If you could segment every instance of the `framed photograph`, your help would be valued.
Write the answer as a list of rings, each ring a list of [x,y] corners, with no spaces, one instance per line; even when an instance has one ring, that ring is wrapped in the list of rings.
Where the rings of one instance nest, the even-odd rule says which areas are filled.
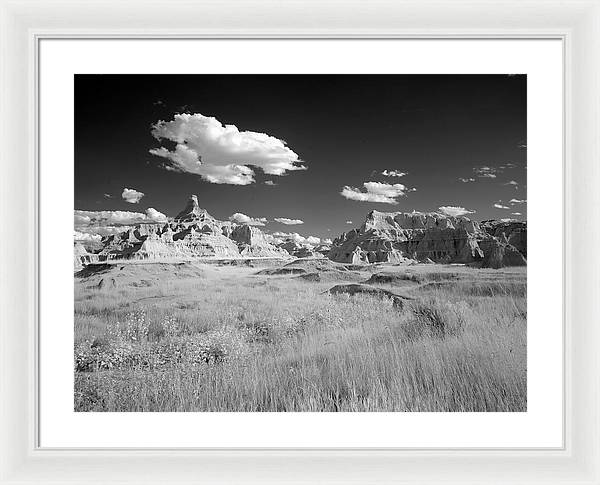
[[[599,88],[599,2],[371,2],[352,7],[334,2],[110,3],[16,2],[1,3],[3,221],[7,230],[2,239],[2,394],[0,483],[530,483],[600,483],[597,307],[597,217]]]

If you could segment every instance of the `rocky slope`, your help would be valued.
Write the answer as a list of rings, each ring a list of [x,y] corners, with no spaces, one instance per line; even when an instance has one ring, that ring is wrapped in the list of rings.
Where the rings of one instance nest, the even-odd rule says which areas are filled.
[[[343,234],[334,241],[328,257],[334,261],[350,263],[400,262],[412,260],[442,263],[480,263],[485,267],[521,266],[526,264],[526,222],[515,222],[486,221],[480,224],[465,217],[454,217],[436,213],[386,213],[371,211],[362,226]]]
[[[165,223],[144,223],[128,229],[119,234],[103,238],[100,250],[91,254],[80,243],[75,243],[75,268],[79,269],[87,263],[126,259],[153,260],[208,258],[219,258],[228,259],[257,257],[278,258],[290,258],[288,252],[269,243],[262,232],[255,227],[220,221],[214,218],[205,210],[199,207],[197,197],[192,195],[185,208],[172,221]]]
[[[407,261],[446,263],[477,263],[484,267],[526,266],[527,248],[527,227],[525,222],[484,221],[479,223],[464,217],[454,217],[436,213],[386,213],[375,211],[370,212],[362,226],[341,235],[330,245],[313,246],[288,240],[275,245],[273,239],[254,226],[217,220],[199,206],[196,195],[190,197],[185,208],[174,219],[164,223],[143,223],[115,235],[104,237],[98,248],[76,242],[74,248],[74,263],[77,270],[88,264],[116,260],[176,260],[202,258],[217,259],[260,258],[328,258],[336,262],[357,264],[383,262],[397,263]]]

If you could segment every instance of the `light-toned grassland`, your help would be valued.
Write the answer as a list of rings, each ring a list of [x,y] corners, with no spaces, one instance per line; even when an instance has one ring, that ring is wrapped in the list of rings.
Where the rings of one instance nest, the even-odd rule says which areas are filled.
[[[75,411],[526,411],[526,269],[487,270],[441,265],[385,266],[321,273],[323,281],[308,281],[292,276],[257,276],[258,268],[189,264],[118,265],[103,273],[75,280]],[[338,283],[363,282],[375,272],[409,273],[411,278],[379,287],[414,298],[399,309],[390,300],[366,296],[331,296],[325,291]],[[96,288],[100,279],[115,280],[116,287]]]

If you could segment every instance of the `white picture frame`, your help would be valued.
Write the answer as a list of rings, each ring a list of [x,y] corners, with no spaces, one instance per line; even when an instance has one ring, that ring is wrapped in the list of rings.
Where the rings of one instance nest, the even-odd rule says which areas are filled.
[[[0,132],[2,173],[0,215],[4,228],[21,231],[20,238],[1,237],[0,323],[0,483],[438,483],[600,483],[600,359],[596,356],[600,339],[598,298],[600,257],[593,249],[600,245],[598,218],[600,175],[597,165],[600,152],[600,4],[599,0],[560,2],[536,0],[419,2],[383,1],[352,3],[334,1],[279,2],[262,0],[208,2],[162,1],[110,1],[66,2],[36,0],[0,2]],[[564,46],[565,73],[564,86],[564,201],[565,393],[564,446],[560,449],[222,449],[45,449],[37,447],[37,378],[38,264],[37,107],[36,103],[38,46],[41,38],[108,38],[560,38]]]

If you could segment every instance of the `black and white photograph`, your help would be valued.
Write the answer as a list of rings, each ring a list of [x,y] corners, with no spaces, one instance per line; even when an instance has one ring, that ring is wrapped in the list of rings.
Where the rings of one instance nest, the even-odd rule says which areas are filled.
[[[74,410],[80,412],[527,412],[527,75],[503,74],[76,74],[74,80]]]

